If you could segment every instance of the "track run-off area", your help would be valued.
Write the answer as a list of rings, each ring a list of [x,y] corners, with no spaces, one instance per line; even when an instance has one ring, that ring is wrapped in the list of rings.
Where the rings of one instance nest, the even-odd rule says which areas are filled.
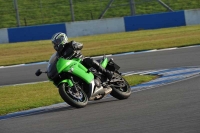
[[[132,94],[129,99],[123,100],[118,100],[110,96],[109,96],[102,100],[94,102],[90,102],[85,108],[79,109],[73,108],[64,103],[59,104],[24,112],[20,112],[1,117],[0,122],[0,129],[1,133],[16,132],[14,133],[31,132],[38,132],[42,133],[57,132],[66,133],[77,132],[98,133],[102,132],[117,133],[126,132],[130,133],[137,132],[139,133],[144,132],[152,133],[159,132],[167,132],[196,133],[200,132],[200,75],[200,63],[199,59],[200,55],[200,45],[188,47],[167,49],[146,51],[133,53],[127,53],[115,55],[109,55],[108,57],[114,59],[117,64],[121,67],[120,71],[124,74],[146,74],[159,75],[161,78],[136,86],[132,86]],[[44,63],[28,64],[15,66],[3,67],[0,68],[1,77],[0,86],[12,85],[47,81],[45,74],[38,78],[35,75],[35,71],[39,68],[45,70],[47,63],[43,62]]]

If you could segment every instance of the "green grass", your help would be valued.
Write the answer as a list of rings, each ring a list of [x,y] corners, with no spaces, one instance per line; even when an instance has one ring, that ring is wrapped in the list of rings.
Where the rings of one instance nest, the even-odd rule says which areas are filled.
[[[157,78],[157,76],[149,75],[131,75],[129,76],[124,76],[124,77],[129,84],[130,86],[134,86],[142,83],[150,81]]]
[[[131,32],[127,32],[110,34],[99,35],[79,37],[75,38],[70,38],[70,40],[74,40],[83,43],[83,48],[82,53],[86,56],[96,56],[106,54],[115,54],[124,52],[137,51],[153,49],[158,49],[176,47],[180,47],[200,44],[200,24],[195,26],[189,26],[170,28],[151,30],[144,30]],[[17,64],[35,62],[43,61],[47,61],[54,52],[54,50],[49,39],[44,41],[23,42],[19,43],[1,44],[0,47],[1,52],[0,53],[0,66],[10,65]]]
[[[30,0],[17,0],[18,4],[19,14],[21,26],[30,25],[37,25],[54,23],[69,22],[71,21],[71,16],[69,0],[34,0],[36,1]],[[81,21],[85,20],[98,19],[110,0],[73,0],[73,4],[75,17],[75,21]],[[0,28],[16,27],[17,25],[14,6],[13,1],[0,0]],[[169,11],[165,8],[155,0],[135,0],[135,7],[136,15],[147,14],[157,13]],[[113,3],[111,8],[105,14],[104,18],[119,17],[130,16],[130,6],[128,0],[115,0]],[[178,10],[195,9],[200,8],[200,1],[198,0],[161,0],[170,6],[173,10],[178,11]],[[125,6],[119,6],[121,5],[127,5]]]
[[[0,115],[4,115],[9,113],[31,109],[39,107],[46,106],[58,103],[64,102],[61,98],[56,87],[50,82],[44,82],[42,83],[35,84],[21,85],[11,86],[1,87],[0,90]],[[130,84],[132,86],[145,82],[149,81],[156,78],[156,76],[147,76],[134,75],[130,76],[125,76],[125,78]]]

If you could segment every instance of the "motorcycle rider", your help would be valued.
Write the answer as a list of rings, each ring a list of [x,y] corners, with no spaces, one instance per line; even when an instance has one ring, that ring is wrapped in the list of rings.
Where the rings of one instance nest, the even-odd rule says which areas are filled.
[[[66,34],[61,32],[58,32],[53,35],[51,40],[53,44],[54,49],[56,50],[60,58],[61,57],[70,59],[74,58],[78,58],[82,59],[82,63],[86,68],[90,68],[92,67],[96,69],[105,75],[106,75],[109,80],[113,79],[112,78],[112,73],[107,70],[100,65],[97,61],[91,58],[90,57],[86,58],[81,54],[81,49],[83,48],[83,44],[78,42],[72,41],[68,42],[68,38]]]

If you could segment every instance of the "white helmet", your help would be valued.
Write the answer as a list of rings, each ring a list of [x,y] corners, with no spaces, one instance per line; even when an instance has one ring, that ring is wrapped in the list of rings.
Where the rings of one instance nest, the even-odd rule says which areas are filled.
[[[64,33],[58,32],[60,33],[57,33],[53,35],[51,40],[54,46],[54,49],[59,52],[61,52],[64,47],[65,44],[68,43],[68,38],[66,34]]]

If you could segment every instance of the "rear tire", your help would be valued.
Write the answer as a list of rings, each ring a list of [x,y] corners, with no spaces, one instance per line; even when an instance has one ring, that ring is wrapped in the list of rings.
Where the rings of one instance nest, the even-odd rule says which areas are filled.
[[[114,73],[114,78],[118,79],[121,81],[117,81],[113,83],[111,83],[112,92],[109,94],[116,98],[120,100],[127,99],[131,94],[131,89],[128,83],[120,74],[116,73]]]
[[[63,83],[59,85],[59,93],[63,100],[70,105],[77,108],[82,108],[86,106],[88,102],[88,98],[84,91],[82,89],[79,85],[75,85],[78,87],[78,91],[76,93],[73,89],[73,88],[68,86],[67,83]]]

